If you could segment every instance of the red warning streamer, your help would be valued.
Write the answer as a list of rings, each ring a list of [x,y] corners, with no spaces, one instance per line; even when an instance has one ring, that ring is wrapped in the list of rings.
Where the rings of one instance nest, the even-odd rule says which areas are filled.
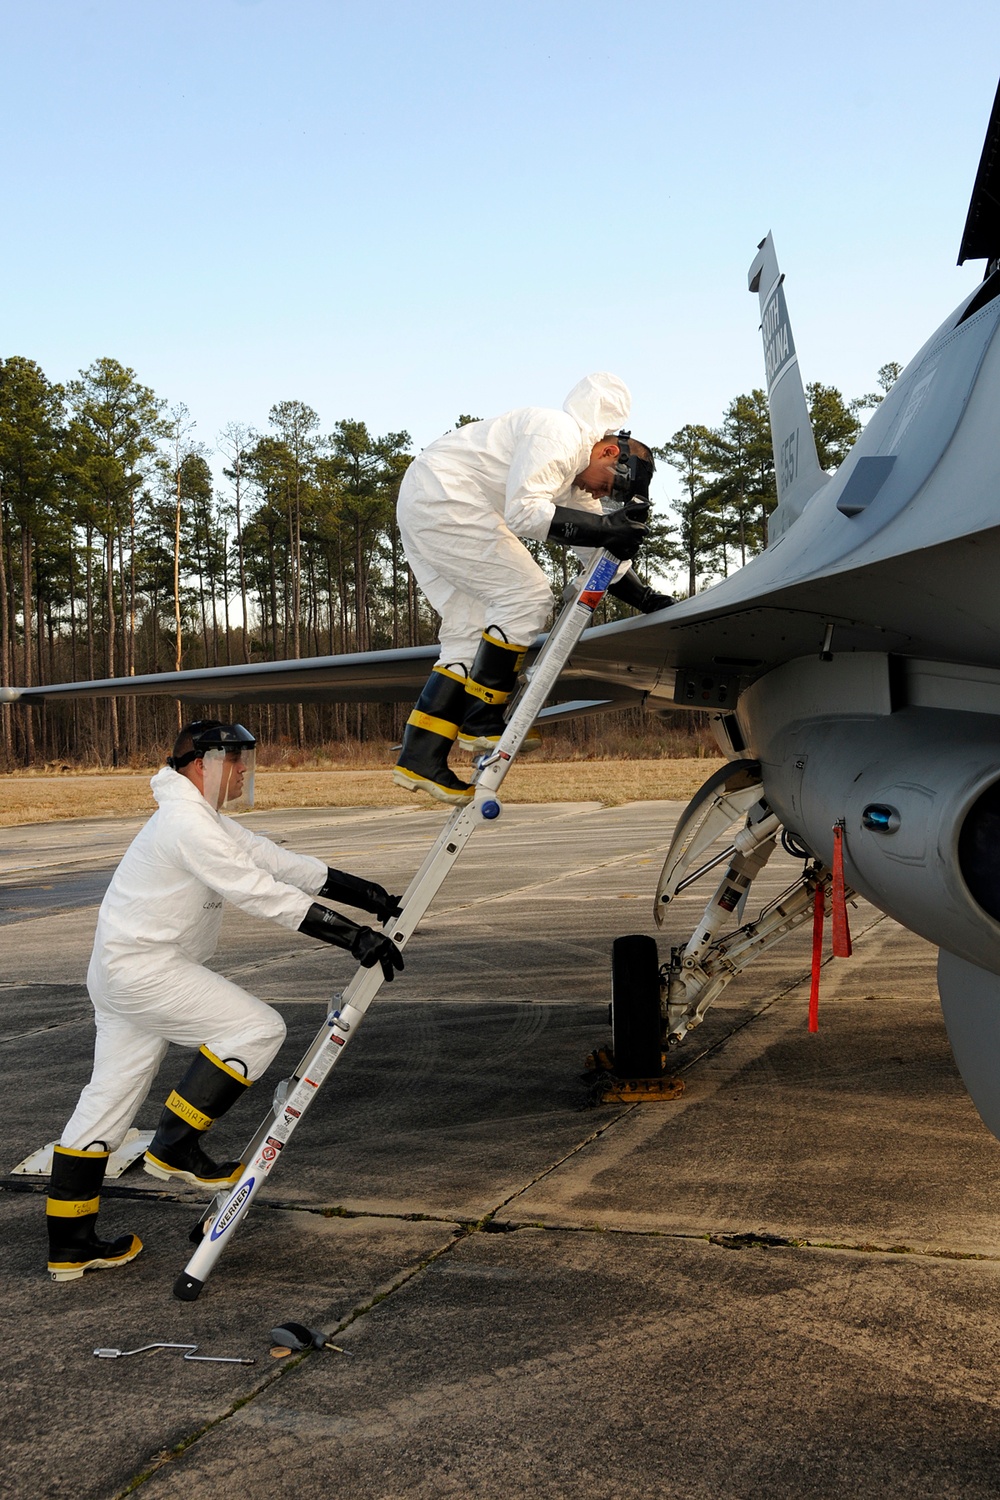
[[[832,882],[832,917],[833,953],[835,957],[852,957],[852,947],[846,903],[843,858],[843,839],[844,825],[842,821],[834,825],[834,840]]]
[[[813,938],[811,980],[808,1028],[811,1033],[818,1032],[818,1004],[822,961],[825,906],[825,891],[822,883],[818,882],[814,891]]]

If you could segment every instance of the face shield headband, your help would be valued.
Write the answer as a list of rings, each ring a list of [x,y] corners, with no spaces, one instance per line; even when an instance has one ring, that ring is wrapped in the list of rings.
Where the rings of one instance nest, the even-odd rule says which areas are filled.
[[[621,504],[632,503],[649,504],[649,489],[655,466],[651,459],[646,459],[631,451],[630,432],[622,431],[615,436],[619,451],[611,497],[614,502]]]

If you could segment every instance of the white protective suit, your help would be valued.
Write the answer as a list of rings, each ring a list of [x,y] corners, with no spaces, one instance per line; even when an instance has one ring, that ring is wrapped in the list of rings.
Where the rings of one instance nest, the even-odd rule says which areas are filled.
[[[263,1073],[283,1041],[286,1027],[277,1011],[202,965],[217,949],[224,900],[296,931],[327,877],[327,866],[318,859],[285,850],[214,810],[188,778],[166,767],[150,781],[158,809],[126,850],[101,905],[87,981],[96,1019],[95,1066],[59,1144],[81,1151],[100,1141],[113,1151],[122,1141],[157,1072],[169,1042],[196,1049],[205,1044],[220,1060],[240,1059],[252,1081]]]
[[[472,666],[484,627],[498,625],[511,643],[528,644],[543,626],[553,602],[549,581],[517,538],[545,539],[557,505],[601,512],[601,500],[573,487],[573,481],[588,465],[595,444],[627,423],[632,399],[626,385],[615,375],[600,373],[585,376],[569,393],[562,410],[524,407],[450,431],[427,446],[410,465],[402,481],[398,505],[398,524],[409,564],[428,600],[442,618],[440,663]]]

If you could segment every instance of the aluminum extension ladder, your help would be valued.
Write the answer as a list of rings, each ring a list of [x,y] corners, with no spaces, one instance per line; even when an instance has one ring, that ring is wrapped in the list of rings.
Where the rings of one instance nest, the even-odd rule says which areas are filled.
[[[404,948],[476,828],[500,816],[501,808],[496,792],[620,565],[619,559],[599,549],[578,579],[528,675],[528,682],[516,700],[497,748],[478,763],[473,798],[455,809],[400,901],[401,913],[383,929]],[[203,1220],[201,1241],[172,1290],[183,1301],[194,1301],[319,1090],[354,1036],[385,979],[379,964],[358,970],[343,992],[335,996],[332,1009],[291,1077],[279,1083],[270,1110],[243,1152],[245,1167],[237,1182],[216,1196]]]

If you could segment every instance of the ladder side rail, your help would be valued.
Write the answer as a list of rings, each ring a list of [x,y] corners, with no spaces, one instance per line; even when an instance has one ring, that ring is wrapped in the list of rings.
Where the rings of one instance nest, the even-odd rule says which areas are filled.
[[[529,690],[520,697],[499,745],[475,785],[487,776],[484,790],[491,794],[498,788],[573,649],[593,615],[594,604],[581,604],[582,595],[602,597],[617,568],[619,561],[602,549],[579,577],[575,589],[544,644],[533,668]],[[400,900],[401,914],[386,925],[386,931],[403,949],[480,820],[478,807],[467,805],[453,812]],[[308,1071],[329,1037],[325,1021],[289,1079],[293,1084]],[[270,1132],[281,1108],[271,1107],[244,1150],[244,1158],[254,1155]],[[607,575],[603,588],[598,582]]]
[[[600,549],[579,577],[574,593],[563,609],[531,669],[528,682],[516,703],[495,751],[483,763],[475,784],[477,803],[498,789],[519,749],[545,703],[583,632],[592,621],[594,611],[602,600],[620,565],[620,561],[604,549]]]
[[[402,914],[385,925],[384,929],[402,949],[420,921],[475,827],[473,819],[468,816],[473,809],[467,806],[456,810],[447,821],[443,830],[401,898]],[[326,1018],[286,1083],[293,1085],[305,1075],[328,1039],[328,1022]],[[282,1103],[271,1107],[244,1149],[243,1160],[255,1153],[271,1130],[274,1121],[281,1113]],[[375,974],[380,979],[375,991],[382,983],[380,967],[369,971],[359,970],[356,978],[366,973]],[[350,985],[340,998],[347,1004]],[[366,1011],[375,992],[361,1008]]]
[[[436,846],[422,868],[421,881],[412,881],[402,901],[407,902],[400,917],[392,919],[384,929],[403,949],[474,830],[475,820],[472,807],[466,806],[447,821],[448,842],[440,848]],[[325,1049],[331,1045],[330,1020],[328,1015],[287,1081],[284,1094],[271,1106],[244,1149],[242,1159],[248,1162],[255,1156],[281,1117],[291,1093],[302,1078],[311,1074]],[[347,1021],[352,1030],[357,1026],[384,982],[381,968],[377,965],[372,969],[359,969],[341,996],[339,1015]],[[220,1196],[219,1206],[220,1212],[242,1183],[238,1182],[233,1189]]]
[[[451,816],[402,898],[400,915],[384,927],[402,949],[419,923],[480,820],[483,796],[493,794],[502,782],[516,754],[618,568],[620,562],[602,548],[581,575],[575,593],[558,618],[533,667],[529,683],[512,714],[495,752],[482,764],[476,779],[476,797]],[[194,1300],[274,1166],[279,1155],[362,1020],[385,980],[379,965],[369,969],[359,969],[343,993],[340,1009],[331,1011],[292,1076],[290,1089],[273,1106],[254,1134],[244,1154],[249,1158],[239,1179],[226,1194],[217,1198],[218,1211],[173,1289],[181,1300]]]

